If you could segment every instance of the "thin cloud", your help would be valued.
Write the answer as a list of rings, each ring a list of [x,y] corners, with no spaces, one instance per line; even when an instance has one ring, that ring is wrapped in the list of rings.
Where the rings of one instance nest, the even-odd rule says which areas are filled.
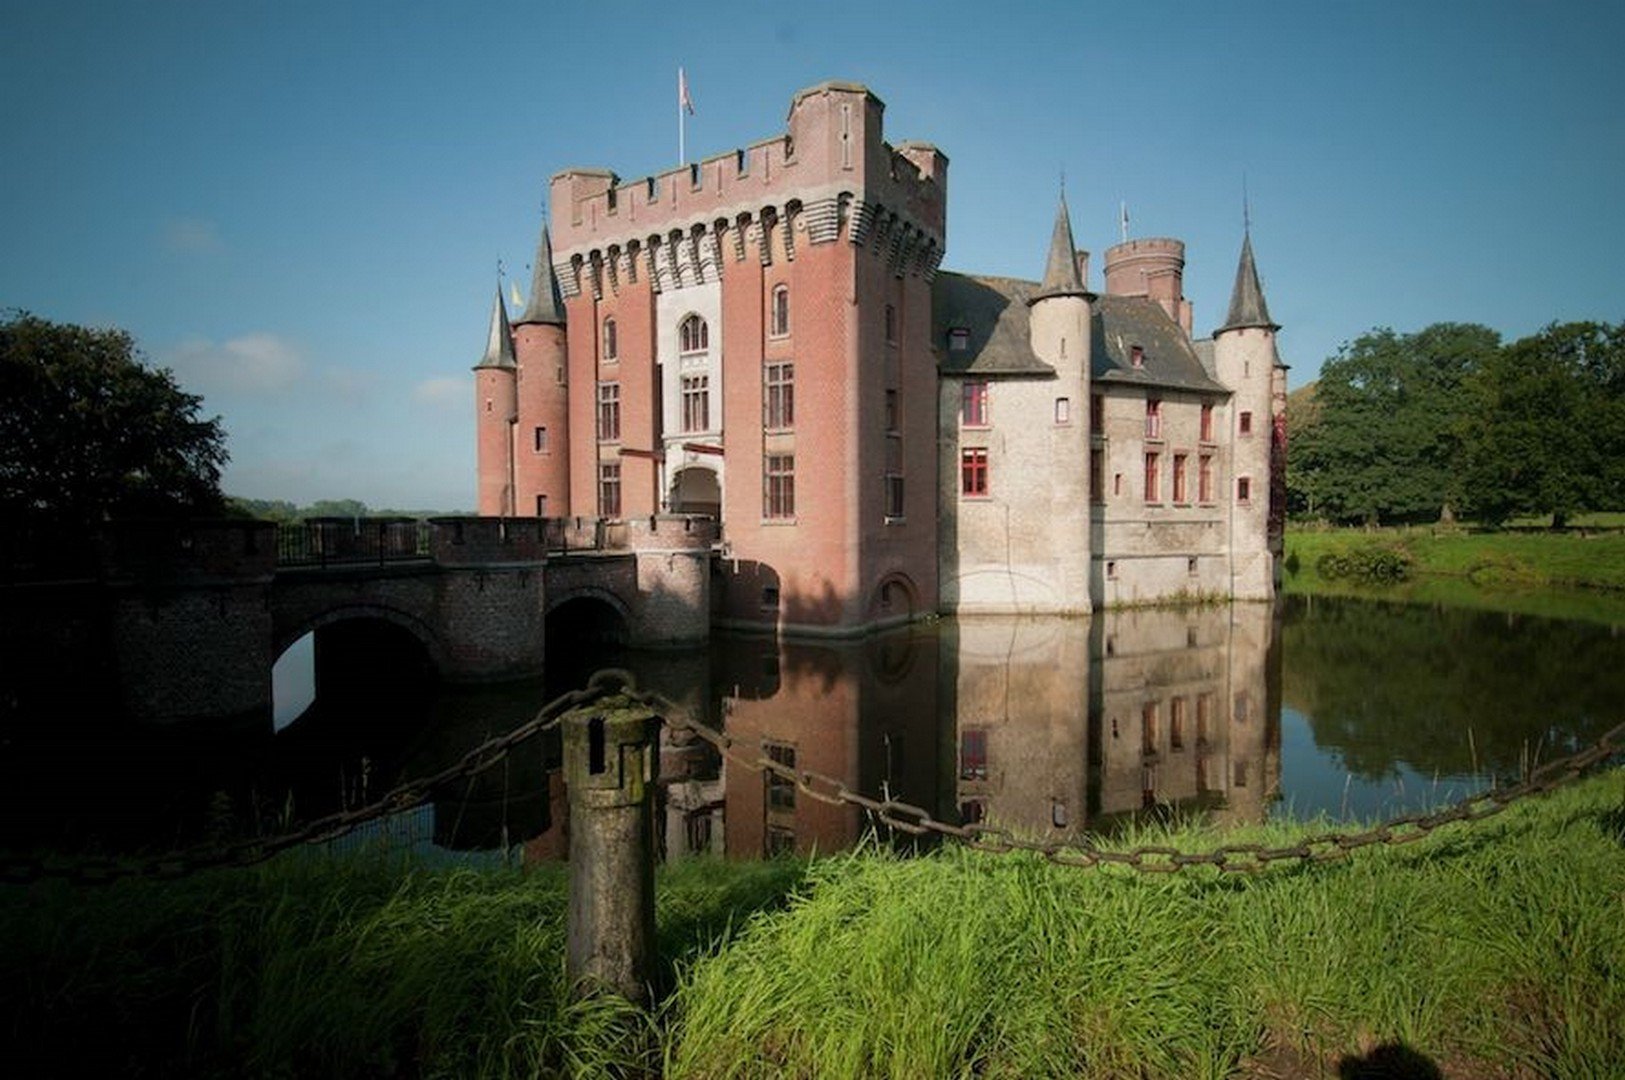
[[[472,392],[467,380],[448,377],[436,377],[419,382],[412,390],[413,400],[438,410],[450,412],[464,409],[472,401]]]
[[[177,254],[196,255],[209,254],[223,250],[225,245],[214,222],[206,219],[190,218],[168,220],[163,229],[163,242],[166,249]]]
[[[295,346],[271,333],[255,332],[230,339],[220,344],[204,339],[190,339],[159,358],[189,386],[204,393],[223,393],[256,396],[282,393],[298,382],[305,372],[305,360]]]

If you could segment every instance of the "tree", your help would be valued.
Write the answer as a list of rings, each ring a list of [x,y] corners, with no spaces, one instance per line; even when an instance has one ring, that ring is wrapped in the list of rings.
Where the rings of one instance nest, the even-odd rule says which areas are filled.
[[[13,523],[84,525],[116,517],[148,517],[220,512],[219,472],[228,458],[220,418],[200,419],[201,397],[181,391],[170,371],[148,367],[128,332],[54,323],[23,312],[12,312],[0,325],[0,516]]]
[[[1289,441],[1290,471],[1303,473],[1294,483],[1295,498],[1334,520],[1376,522],[1432,520],[1449,507],[1459,506],[1464,494],[1459,471],[1459,419],[1465,403],[1464,381],[1500,349],[1496,332],[1478,325],[1442,323],[1408,335],[1381,328],[1361,336],[1327,361],[1315,386],[1312,420]]]
[[[1516,513],[1551,514],[1556,528],[1577,511],[1625,507],[1625,333],[1625,327],[1585,322],[1553,325],[1502,350],[1471,379],[1468,387],[1472,402],[1461,423],[1469,507],[1481,519],[1495,524]]]

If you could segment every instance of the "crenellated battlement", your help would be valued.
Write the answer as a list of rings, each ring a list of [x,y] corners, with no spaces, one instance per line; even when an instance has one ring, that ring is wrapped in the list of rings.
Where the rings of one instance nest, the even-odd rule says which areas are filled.
[[[843,236],[856,246],[871,246],[889,259],[893,274],[932,277],[942,258],[945,236],[947,156],[928,143],[908,142],[894,148],[882,140],[883,103],[862,85],[831,82],[800,91],[793,97],[785,134],[628,183],[606,169],[564,169],[551,179],[556,274],[566,298],[589,291],[596,297],[643,279],[658,292],[717,280],[725,262],[758,259],[764,265],[795,258],[799,245],[830,243]]]

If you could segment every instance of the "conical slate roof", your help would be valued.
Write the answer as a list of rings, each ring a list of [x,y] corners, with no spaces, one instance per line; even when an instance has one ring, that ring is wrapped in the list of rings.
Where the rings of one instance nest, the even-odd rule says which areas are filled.
[[[516,369],[517,365],[513,346],[511,329],[499,284],[496,293],[485,352],[475,369],[492,368]]]
[[[1264,328],[1274,331],[1280,327],[1271,320],[1260,284],[1248,233],[1245,235],[1226,321],[1216,332],[1244,328]]]
[[[1039,290],[1028,303],[1054,296],[1087,296],[1079,274],[1073,237],[1064,191],[1060,198],[1048,253],[1044,275]]]
[[[551,244],[548,229],[544,223],[541,231],[533,267],[533,279],[527,304],[524,310],[516,321],[517,325],[544,323],[563,326],[565,322],[564,309],[552,264]]]

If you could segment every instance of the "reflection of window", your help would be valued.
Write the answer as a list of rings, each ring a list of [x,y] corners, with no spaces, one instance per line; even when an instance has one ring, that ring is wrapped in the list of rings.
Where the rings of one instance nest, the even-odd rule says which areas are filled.
[[[773,771],[766,771],[767,805],[770,810],[794,810],[796,801],[796,783],[790,776],[783,776]],[[790,770],[796,769],[796,751],[793,746],[770,742],[765,748],[769,760]]]
[[[987,381],[969,380],[963,384],[961,418],[963,425],[973,427],[986,426],[988,422],[988,409],[989,387]]]
[[[712,815],[708,812],[688,815],[685,820],[685,839],[687,853],[699,853],[709,851],[711,845],[712,829]]]
[[[1142,706],[1142,747],[1145,753],[1153,753],[1157,749],[1158,738],[1159,704],[1155,702],[1148,702]]]
[[[764,500],[763,517],[768,518],[792,518],[795,513],[794,474],[794,456],[787,454],[769,454],[764,456]]]
[[[599,515],[606,518],[618,518],[621,512],[621,469],[619,464],[599,464]]]
[[[765,840],[765,852],[768,857],[776,857],[782,855],[791,855],[795,853],[795,834],[793,830],[779,826],[769,826],[766,831]]]
[[[708,349],[708,327],[706,321],[697,314],[691,314],[682,320],[679,326],[679,352],[684,353],[694,353],[703,352]]]
[[[895,519],[900,519],[904,517],[904,477],[894,474],[887,474],[884,479],[885,485],[885,517]]]
[[[1250,697],[1246,691],[1238,691],[1235,695],[1233,716],[1236,723],[1244,723],[1249,720],[1250,712]]]
[[[1171,750],[1178,751],[1183,749],[1185,730],[1187,702],[1184,697],[1176,697],[1170,700],[1169,733]]]
[[[790,331],[789,289],[787,285],[779,285],[773,290],[770,319],[769,335],[777,337],[787,335]]]
[[[794,425],[794,403],[793,364],[789,362],[767,364],[765,369],[764,390],[764,426],[770,429],[788,429]]]
[[[986,496],[988,492],[988,471],[987,450],[983,448],[970,448],[962,451],[961,469],[962,473],[962,494],[966,496]]]
[[[1210,733],[1213,701],[1212,693],[1204,693],[1198,696],[1196,704],[1196,736],[1199,742],[1206,743],[1211,737]]]
[[[987,745],[987,733],[985,729],[966,729],[961,733],[959,775],[961,780],[986,780],[988,776]]]
[[[1238,788],[1244,788],[1248,786],[1248,763],[1245,759],[1234,762],[1234,786]]]
[[[709,429],[709,411],[708,374],[682,375],[681,382],[682,410],[682,432],[699,432]]]
[[[1068,813],[1065,801],[1057,798],[1051,798],[1051,812],[1052,826],[1059,829],[1065,829],[1068,824]]]
[[[959,804],[960,825],[968,825],[980,823],[985,819],[986,807],[984,800],[969,800]]]

